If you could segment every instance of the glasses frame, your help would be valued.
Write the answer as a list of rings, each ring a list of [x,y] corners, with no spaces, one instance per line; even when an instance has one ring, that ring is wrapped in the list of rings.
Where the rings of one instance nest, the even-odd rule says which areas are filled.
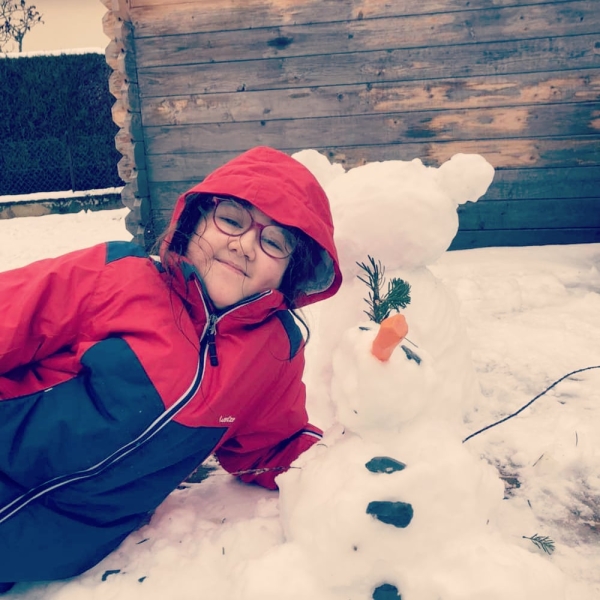
[[[250,210],[244,204],[233,198],[213,196],[214,207],[212,215],[213,222],[218,231],[230,237],[240,237],[252,229],[257,229],[259,234],[258,239],[261,250],[271,258],[278,260],[284,260],[290,257],[296,248],[297,242],[295,235],[284,226],[273,223],[265,225],[260,223],[255,220]],[[238,206],[250,216],[250,224],[248,228],[238,233],[232,233],[228,231],[224,231],[219,225],[217,221],[217,210],[219,205],[224,202],[228,202]],[[263,245],[263,230],[270,227],[276,227],[285,231],[295,241],[291,250],[286,256],[273,256]]]

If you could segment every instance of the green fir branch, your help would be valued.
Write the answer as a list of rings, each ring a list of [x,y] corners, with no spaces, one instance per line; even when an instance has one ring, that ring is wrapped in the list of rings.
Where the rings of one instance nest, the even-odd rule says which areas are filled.
[[[361,263],[355,263],[365,272],[364,276],[358,275],[357,278],[368,286],[369,290],[368,298],[364,299],[370,309],[364,311],[371,320],[377,323],[380,323],[389,316],[392,310],[398,312],[401,308],[405,308],[411,301],[410,294],[410,284],[399,278],[394,278],[389,281],[385,295],[382,295],[382,289],[385,282],[384,274],[385,270],[380,261],[377,261],[369,255],[368,260],[369,264]]]
[[[539,536],[537,533],[530,537],[526,536],[521,536],[525,539],[528,539],[534,543],[535,545],[546,553],[550,555],[555,549],[554,541],[550,538],[546,536]]]

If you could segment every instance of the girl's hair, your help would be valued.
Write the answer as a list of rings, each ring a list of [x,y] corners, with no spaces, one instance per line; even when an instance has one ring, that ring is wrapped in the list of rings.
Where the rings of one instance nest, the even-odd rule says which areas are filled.
[[[295,236],[297,243],[278,289],[283,294],[288,308],[292,309],[296,301],[306,290],[321,260],[321,248],[312,238],[296,227],[287,227]],[[181,256],[186,255],[190,240],[194,234],[201,218],[207,217],[214,206],[212,195],[196,193],[187,196],[185,206],[179,218],[175,229],[170,228],[159,238],[158,243],[170,236],[170,241],[167,248],[167,258],[165,267],[169,269],[169,254],[171,253]],[[252,206],[247,201],[235,199],[246,206]],[[295,312],[296,317],[304,323]]]

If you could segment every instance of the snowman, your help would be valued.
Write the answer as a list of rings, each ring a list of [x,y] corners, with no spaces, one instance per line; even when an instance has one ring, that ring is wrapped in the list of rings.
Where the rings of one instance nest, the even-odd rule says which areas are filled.
[[[457,206],[482,197],[493,179],[493,168],[479,155],[456,155],[438,168],[426,167],[420,160],[371,163],[346,171],[312,149],[293,155],[316,175],[330,198],[336,231],[336,241],[345,282],[337,296],[309,314],[316,343],[307,345],[310,413],[319,406],[326,431],[323,441],[299,459],[293,469],[279,477],[281,514],[286,542],[278,551],[295,557],[299,571],[306,571],[303,593],[322,600],[520,600],[565,598],[563,575],[543,555],[531,551],[501,529],[497,516],[505,491],[496,471],[460,442],[465,437],[464,408],[482,401],[456,299],[427,268],[448,248],[458,229]],[[410,285],[410,303],[400,311],[409,331],[401,331],[383,356],[374,355],[382,327],[365,316],[368,310],[365,267],[378,268],[388,283],[399,278]]]

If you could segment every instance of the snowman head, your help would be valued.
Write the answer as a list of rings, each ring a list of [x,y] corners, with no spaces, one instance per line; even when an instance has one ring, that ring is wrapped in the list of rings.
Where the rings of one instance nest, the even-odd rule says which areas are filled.
[[[407,161],[396,160],[370,163],[342,172],[338,165],[331,165],[326,158],[312,149],[293,156],[313,171],[322,184],[330,200],[336,231],[336,242],[344,275],[352,276],[358,273],[357,261],[363,261],[367,255],[375,256],[390,270],[414,268],[431,264],[449,247],[458,230],[457,206],[468,201],[476,201],[488,189],[495,169],[480,155],[457,154],[439,168],[427,167],[418,159]]]

